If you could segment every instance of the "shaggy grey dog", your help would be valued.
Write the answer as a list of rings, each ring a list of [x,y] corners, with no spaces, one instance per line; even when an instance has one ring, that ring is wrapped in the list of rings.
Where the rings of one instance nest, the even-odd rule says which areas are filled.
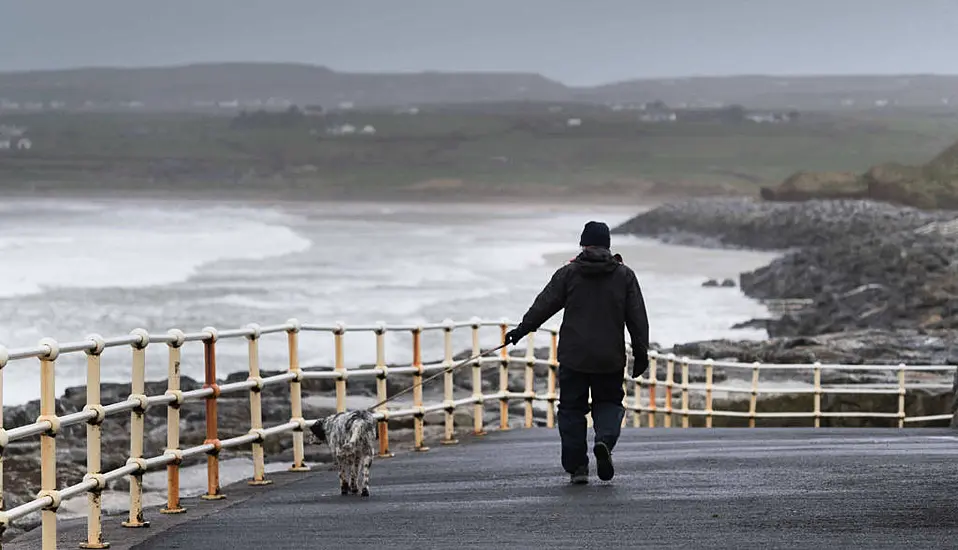
[[[346,411],[328,416],[317,421],[309,428],[318,443],[326,443],[330,446],[331,454],[339,469],[341,495],[361,493],[364,497],[369,496],[369,485],[370,469],[375,451],[375,442],[378,438],[378,432],[376,428],[376,419],[373,413],[368,411]]]

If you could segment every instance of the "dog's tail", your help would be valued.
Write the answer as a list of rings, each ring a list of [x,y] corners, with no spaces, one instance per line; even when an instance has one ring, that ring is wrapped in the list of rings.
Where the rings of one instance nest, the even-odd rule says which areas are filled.
[[[348,438],[342,445],[343,449],[348,452],[353,452],[359,447],[364,436],[362,424],[357,422],[353,425]]]

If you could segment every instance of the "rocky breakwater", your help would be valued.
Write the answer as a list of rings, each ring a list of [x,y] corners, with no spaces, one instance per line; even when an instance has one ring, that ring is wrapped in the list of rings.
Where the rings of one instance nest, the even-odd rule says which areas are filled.
[[[9,509],[34,499],[40,487],[40,464],[39,437],[12,443],[4,449],[4,508]],[[86,424],[64,428],[57,436],[58,487],[63,488],[81,481],[86,472]],[[110,416],[102,426],[102,470],[107,471],[121,467],[128,461],[130,443],[130,414]],[[220,395],[218,401],[218,434],[221,440],[243,435],[250,429],[249,393]],[[325,380],[305,380],[302,387],[304,415],[307,419],[319,418],[335,411],[335,381]],[[205,440],[205,401],[191,401],[180,407],[181,449],[199,445]],[[265,387],[262,392],[263,424],[267,427],[288,422],[291,415],[289,386],[279,384]],[[161,456],[167,445],[167,406],[148,408],[145,415],[144,456]],[[365,377],[347,380],[347,406],[352,409],[376,405],[375,378]],[[33,423],[39,414],[39,400],[4,409],[4,428],[8,429]],[[413,418],[390,420],[390,448],[395,451],[411,448],[413,441]],[[57,414],[61,416],[81,411],[85,405],[86,387],[69,387],[56,402]],[[291,460],[292,438],[287,434],[267,439],[264,448],[268,462]],[[511,353],[515,360],[510,371],[509,391],[524,392],[523,349],[513,349]],[[424,421],[427,444],[438,444],[443,434],[444,412],[427,414]],[[101,387],[103,404],[127,400],[131,385],[103,383]],[[471,366],[454,373],[455,399],[464,398],[472,394]],[[483,366],[482,389],[487,394],[499,391],[499,369],[494,363]],[[456,409],[456,430],[462,434],[469,433],[474,425],[472,406]],[[441,377],[424,386],[424,403],[433,404],[442,401],[443,382]],[[394,375],[387,378],[387,393],[392,396],[413,384],[410,375]],[[330,458],[327,446],[307,444],[306,457],[309,462],[328,463]],[[499,425],[499,401],[489,400],[485,407],[485,423]],[[510,421],[516,426],[524,417],[524,400],[510,400]],[[3,537],[7,541],[21,530],[35,526],[38,518],[24,518]],[[166,379],[147,382],[146,394],[161,395],[168,389]],[[547,367],[535,366],[537,392],[545,394]],[[183,376],[180,386],[184,392],[201,388],[202,382]],[[221,458],[250,456],[251,447],[223,451]],[[410,392],[390,404],[391,409],[412,406]],[[128,477],[109,484],[109,491],[128,491]],[[534,417],[536,424],[545,425],[545,409],[543,404],[536,407]],[[218,382],[224,384],[246,380],[246,373],[235,373]],[[184,461],[185,468],[205,463],[205,455]],[[534,350],[538,359],[547,359],[548,348]],[[456,356],[457,361],[465,360],[471,353],[463,352]],[[263,378],[281,373],[263,371]]]
[[[678,347],[690,356],[711,357],[722,355],[740,360],[787,363],[819,361],[858,364],[867,362],[950,363],[954,361],[951,346],[958,331],[958,236],[950,233],[949,222],[958,217],[955,212],[927,211],[862,200],[817,200],[795,203],[771,203],[742,198],[689,200],[665,205],[639,215],[614,229],[614,233],[652,237],[668,242],[695,246],[782,250],[784,254],[768,266],[740,275],[740,288],[748,297],[764,300],[805,300],[807,305],[776,318],[755,320],[742,325],[765,326],[773,340],[764,343],[704,342]]]

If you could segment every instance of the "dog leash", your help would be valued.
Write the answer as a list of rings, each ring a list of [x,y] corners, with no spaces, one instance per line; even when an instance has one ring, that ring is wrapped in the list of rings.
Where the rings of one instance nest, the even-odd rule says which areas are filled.
[[[491,349],[469,358],[447,369],[444,369],[432,375],[418,383],[411,386],[370,407],[365,410],[369,411],[373,411],[377,408],[416,388],[416,387],[421,386],[447,372],[451,372],[486,356],[499,351],[506,347],[509,344],[503,344],[495,348]]]

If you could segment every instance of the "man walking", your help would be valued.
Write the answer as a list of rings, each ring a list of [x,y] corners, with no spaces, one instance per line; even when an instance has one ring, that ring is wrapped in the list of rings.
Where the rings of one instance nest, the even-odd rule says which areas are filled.
[[[578,484],[589,483],[586,415],[589,411],[589,391],[592,391],[592,417],[595,434],[593,450],[599,479],[606,481],[614,477],[611,453],[619,437],[624,411],[623,375],[626,363],[624,331],[627,327],[631,337],[634,359],[632,376],[636,377],[646,371],[649,330],[644,299],[635,273],[610,252],[610,231],[605,223],[590,221],[585,226],[580,239],[581,252],[573,261],[558,269],[527,311],[519,325],[506,335],[506,344],[514,344],[539,327],[564,307],[565,311],[559,335],[558,357],[560,398],[558,408],[558,424],[561,441],[561,460],[563,468],[571,475],[571,481]]]

